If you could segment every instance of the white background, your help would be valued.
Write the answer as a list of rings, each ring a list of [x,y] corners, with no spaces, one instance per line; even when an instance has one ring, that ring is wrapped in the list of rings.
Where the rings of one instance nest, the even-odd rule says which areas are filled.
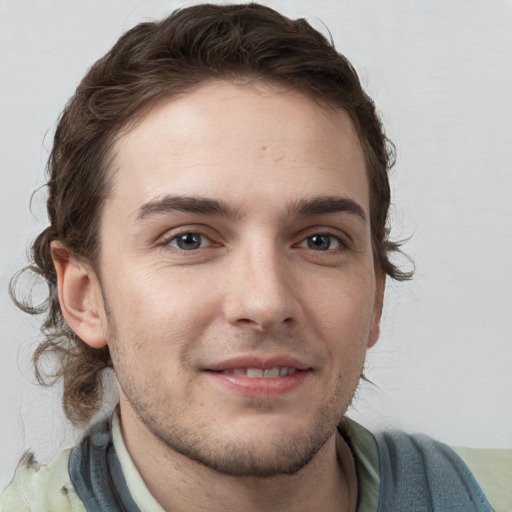
[[[327,24],[339,49],[352,61],[381,112],[389,136],[398,146],[398,162],[392,174],[394,238],[412,237],[406,248],[417,264],[415,280],[405,284],[389,283],[381,339],[369,357],[367,375],[377,386],[363,386],[350,414],[369,427],[393,425],[408,431],[422,431],[451,444],[486,447],[512,447],[512,132],[512,2],[508,0],[433,0],[429,1],[329,0],[277,0],[264,2],[292,17],[306,16],[321,31]],[[175,1],[95,0],[0,0],[0,387],[0,489],[6,485],[23,450],[31,448],[44,463],[76,435],[65,423],[60,408],[58,390],[44,390],[34,385],[29,359],[37,339],[37,322],[13,307],[6,292],[10,276],[24,265],[27,245],[46,224],[44,188],[36,193],[29,212],[30,194],[44,183],[43,171],[56,119],[89,65],[106,52],[122,33],[140,21],[160,17],[187,3]]]

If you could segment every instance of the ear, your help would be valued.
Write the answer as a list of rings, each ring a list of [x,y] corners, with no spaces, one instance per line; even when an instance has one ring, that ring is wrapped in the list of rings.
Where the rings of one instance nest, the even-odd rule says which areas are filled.
[[[375,345],[380,335],[380,323],[382,314],[384,295],[386,280],[386,275],[384,272],[380,271],[376,278],[376,287],[374,309],[374,314],[373,323],[368,340],[367,348],[369,348]]]
[[[58,297],[62,313],[70,328],[86,343],[93,348],[101,348],[107,345],[106,325],[103,300],[99,281],[93,270],[73,257],[61,242],[55,241],[51,245],[52,256],[57,275],[58,289]]]

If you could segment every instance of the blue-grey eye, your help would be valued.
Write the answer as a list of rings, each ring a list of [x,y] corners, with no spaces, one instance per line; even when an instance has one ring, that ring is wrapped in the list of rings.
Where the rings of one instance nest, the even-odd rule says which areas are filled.
[[[178,248],[182,250],[188,251],[197,249],[201,248],[204,244],[205,237],[197,233],[184,233],[174,238],[170,241],[170,245]]]
[[[308,248],[313,250],[320,251],[326,251],[330,249],[336,248],[340,246],[340,242],[338,238],[328,234],[316,234],[306,238],[305,242],[306,242]]]

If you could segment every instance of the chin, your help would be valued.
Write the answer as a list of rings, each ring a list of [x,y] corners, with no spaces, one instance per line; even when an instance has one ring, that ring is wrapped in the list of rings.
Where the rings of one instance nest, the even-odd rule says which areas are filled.
[[[282,475],[293,475],[309,464],[332,436],[336,429],[336,422],[298,427],[296,423],[274,419],[270,421],[260,418],[259,421],[254,419],[250,423],[234,422],[227,428],[217,430],[214,424],[196,424],[194,430],[175,424],[173,429],[162,428],[162,423],[155,424],[150,421],[145,422],[147,429],[173,452],[180,454],[189,461],[193,461],[215,472],[235,477],[247,477],[266,478]]]
[[[262,442],[232,441],[224,443],[211,443],[186,447],[182,445],[177,446],[168,444],[169,448],[180,453],[189,459],[198,463],[218,473],[235,477],[269,478],[281,475],[294,475],[310,463],[325,444],[330,436],[325,439],[318,439],[289,438],[285,440],[275,441],[269,446],[262,446]]]

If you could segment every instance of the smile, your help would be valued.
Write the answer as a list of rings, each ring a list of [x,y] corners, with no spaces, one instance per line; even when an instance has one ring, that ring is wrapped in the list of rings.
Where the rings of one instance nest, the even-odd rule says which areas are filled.
[[[296,372],[296,368],[290,367],[276,367],[271,369],[251,368],[241,368],[227,369],[221,372],[223,374],[227,374],[241,376],[245,376],[251,378],[275,378],[284,377],[292,375]]]
[[[254,399],[259,399],[270,400],[283,398],[290,393],[299,389],[305,382],[311,378],[312,372],[311,368],[302,369],[290,366],[274,366],[270,368],[264,368],[251,366],[245,367],[240,367],[225,368],[215,371],[210,370],[204,373],[207,377],[212,385],[219,386],[227,393]]]

